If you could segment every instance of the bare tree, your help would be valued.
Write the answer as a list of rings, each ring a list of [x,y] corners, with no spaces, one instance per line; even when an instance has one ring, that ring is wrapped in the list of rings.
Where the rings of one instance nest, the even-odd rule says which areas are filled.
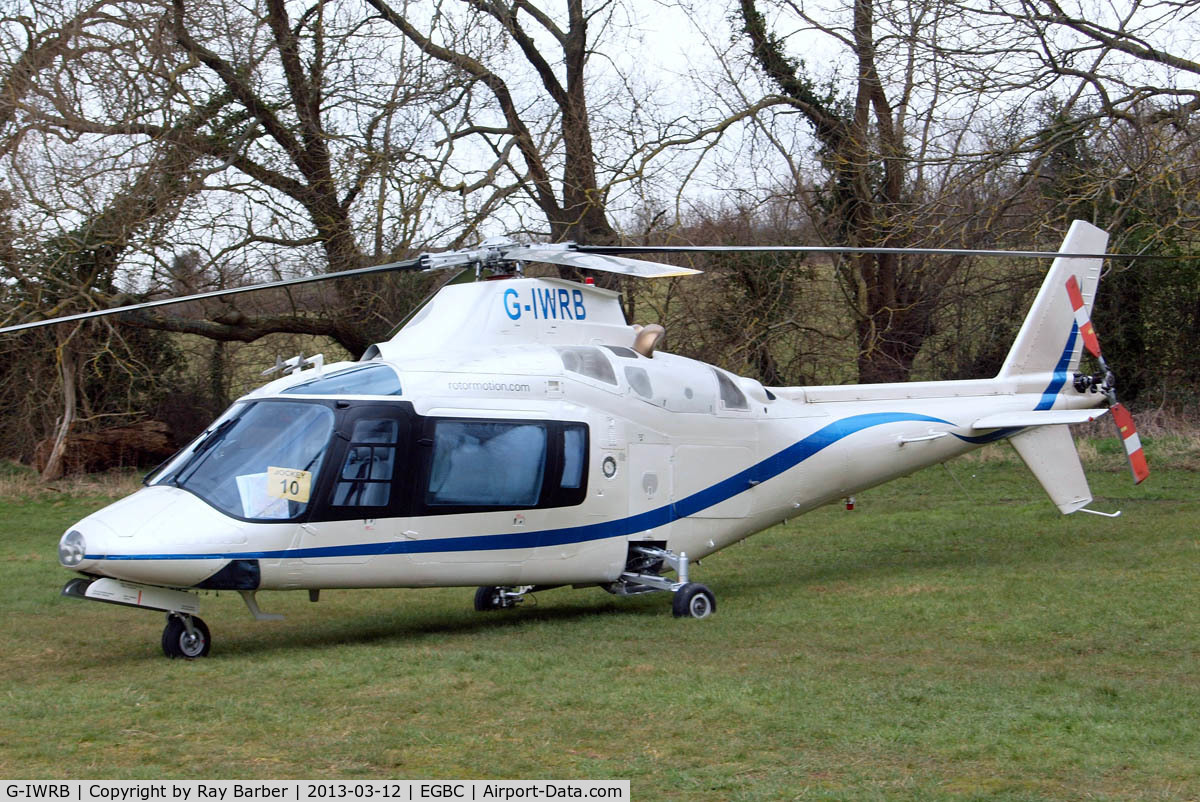
[[[755,377],[770,387],[835,382],[846,377],[843,358],[853,348],[850,335],[836,314],[830,314],[831,286],[828,263],[789,255],[754,253],[722,254],[691,259],[690,265],[704,270],[704,274],[679,281],[668,293],[646,293],[645,305],[655,309],[658,321],[665,325],[671,350],[716,364],[737,373]],[[669,241],[700,245],[772,245],[805,240],[805,221],[784,198],[748,209],[726,208],[692,209],[685,224],[672,227]]]
[[[1002,20],[1013,26],[1032,52],[1037,54],[1046,73],[1074,80],[1079,89],[1091,92],[1104,116],[1130,122],[1170,120],[1185,126],[1191,116],[1200,110],[1200,63],[1187,52],[1194,44],[1194,34],[1188,33],[1198,11],[1194,5],[1166,0],[1132,0],[1122,5],[1105,6],[1076,0],[1022,0],[971,8],[972,16]],[[1155,110],[1147,115],[1146,109],[1152,105]]]
[[[944,2],[894,3],[889,0],[856,0],[839,8],[820,10],[800,3],[741,0],[739,11],[751,58],[780,99],[757,116],[761,136],[777,143],[794,183],[786,190],[805,198],[818,232],[831,243],[864,246],[947,246],[1056,244],[1068,220],[1066,203],[1052,215],[1033,216],[1030,201],[1057,152],[1095,131],[1092,123],[1188,128],[1199,95],[1179,78],[1196,74],[1196,64],[1161,47],[1162,34],[1192,12],[1174,3],[1136,3],[1109,22],[1089,21],[1117,12],[1079,8],[1069,12],[1052,0],[985,4]],[[908,377],[925,342],[964,322],[949,305],[961,303],[971,287],[988,294],[990,282],[968,278],[974,266],[960,259],[883,256],[847,257],[838,266],[838,277],[857,329],[861,381],[893,381]],[[780,132],[798,116],[812,137],[809,165],[785,149]],[[822,64],[793,56],[799,40],[821,48]],[[1046,106],[1055,105],[1072,125],[1041,126]],[[1025,272],[1003,268],[1014,288],[1025,286]],[[1120,220],[1096,214],[1096,223],[1118,228]],[[955,363],[977,362],[962,353]],[[775,16],[770,25],[760,5]]]
[[[423,227],[391,202],[417,182],[401,182],[407,172],[439,168],[437,147],[418,153],[409,148],[441,123],[404,128],[411,99],[436,97],[446,87],[428,75],[410,86],[388,73],[385,93],[367,83],[396,65],[392,60],[364,70],[376,54],[355,43],[356,21],[331,21],[315,6],[291,22],[281,4],[269,4],[260,17],[230,18],[228,8],[209,8],[192,18],[182,4],[117,0],[69,9],[33,4],[34,14],[0,18],[0,35],[10,66],[0,77],[0,155],[4,160],[0,267],[4,322],[93,309],[180,289],[181,282],[199,289],[230,286],[294,271],[343,269],[410,250]],[[117,411],[140,409],[151,400],[155,383],[170,386],[168,343],[154,333],[142,334],[127,327],[199,334],[220,341],[249,341],[273,332],[304,332],[329,336],[358,352],[393,325],[395,307],[409,300],[378,286],[352,289],[339,298],[308,293],[243,305],[213,304],[169,314],[129,313],[117,324],[90,324],[63,331],[49,342],[35,333],[6,339],[4,348],[24,370],[20,380],[4,383],[14,409],[42,409],[56,383],[63,402],[5,449],[28,454],[41,433],[53,426],[60,446],[74,425],[98,426]],[[184,276],[177,271],[174,254],[193,246],[201,257]],[[455,220],[455,229],[470,237],[470,215]],[[423,281],[409,282],[401,291],[421,294]],[[47,473],[57,473],[60,449],[54,449]],[[425,198],[419,186],[410,201],[421,211]],[[49,358],[54,370],[32,369]]]
[[[22,155],[21,146],[34,141],[46,142],[46,131],[35,110],[46,97],[43,86],[59,84],[61,95],[74,90],[60,80],[88,59],[113,50],[108,34],[113,3],[95,3],[72,10],[34,8],[41,17],[18,16],[3,19],[4,45],[14,57],[3,79],[4,96],[0,108],[0,150],[10,161],[11,190],[5,187],[6,223],[0,231],[6,319],[13,319],[34,311],[58,313],[90,308],[113,293],[117,266],[132,240],[160,218],[169,217],[190,192],[192,155],[170,145],[154,148],[134,176],[99,207],[54,208],[67,225],[54,232],[16,223],[18,211],[52,206],[30,189],[37,185],[37,172]],[[114,368],[130,377],[139,372],[140,355],[107,327],[76,326],[55,334],[47,348],[46,336],[30,335],[4,344],[21,374],[6,384],[29,417],[46,405],[47,387],[30,382],[39,376],[38,363],[53,364],[62,395],[61,413],[55,423],[56,433],[44,474],[51,479],[61,473],[61,456],[66,439],[81,413],[85,420],[101,417],[82,390],[94,371]],[[177,122],[180,127],[195,127],[197,116]],[[27,451],[36,437],[27,435],[22,449]],[[216,99],[206,111],[215,111],[222,103]],[[17,188],[24,191],[25,204],[19,203]],[[132,388],[138,381],[126,381],[125,388]]]
[[[502,3],[497,0],[466,0],[454,4],[469,14],[467,25],[489,20],[520,53],[551,102],[558,129],[553,134],[537,122],[547,116],[537,103],[524,108],[502,71],[487,64],[483,54],[469,52],[470,37],[441,38],[448,30],[422,30],[416,23],[383,0],[365,0],[383,18],[428,55],[448,65],[487,92],[500,114],[499,125],[472,120],[451,135],[454,140],[472,136],[484,140],[506,169],[519,177],[522,190],[544,215],[552,241],[572,240],[595,244],[613,243],[617,236],[606,214],[605,193],[599,184],[587,95],[588,82],[584,72],[593,47],[589,34],[600,16],[610,13],[610,5],[604,4],[586,13],[583,0],[567,0],[565,20],[531,2]],[[521,162],[514,164],[506,155],[515,148]],[[445,20],[440,13],[435,16],[435,25]]]
[[[126,274],[102,301],[108,303],[169,288],[171,253],[193,248],[204,255],[202,273],[211,285],[230,286],[285,274],[339,271],[408,255],[432,238],[453,230],[450,245],[467,240],[499,200],[456,202],[438,188],[453,148],[437,135],[458,124],[452,99],[457,84],[396,43],[362,36],[360,18],[321,1],[292,18],[285,4],[268,0],[247,11],[228,6],[189,7],[181,0],[167,4],[127,3],[100,28],[88,31],[87,59],[62,58],[45,81],[28,83],[34,102],[25,103],[23,127],[40,133],[43,143],[61,137],[128,158],[114,160],[110,175],[133,169],[147,178],[168,175],[145,154],[159,153],[187,160],[189,187],[177,196],[174,210],[148,208],[141,217],[157,225],[155,235],[113,250]],[[246,342],[273,331],[329,335],[352,353],[360,353],[389,329],[398,311],[425,282],[401,281],[401,292],[390,294],[382,283],[323,291],[325,313],[298,308],[296,301],[208,305],[201,319],[173,313],[140,313],[124,316],[122,323]],[[23,198],[54,213],[50,192],[39,189]],[[71,40],[71,54],[85,49],[79,40]]]
[[[822,21],[793,6],[803,23],[835,41],[849,52],[850,75],[840,84],[823,84],[804,62],[786,54],[784,40],[770,30],[755,0],[742,0],[739,10],[753,60],[782,95],[781,101],[801,115],[814,136],[816,156],[824,176],[812,191],[809,206],[820,234],[828,241],[854,247],[930,246],[971,236],[965,222],[956,214],[962,228],[956,232],[946,225],[949,209],[945,193],[929,193],[930,163],[912,151],[922,145],[920,120],[912,120],[920,75],[913,69],[894,71],[932,47],[916,36],[933,12],[930,6],[920,6],[921,14],[886,16],[887,25],[880,24],[876,0],[857,0],[846,11],[849,20]],[[884,254],[840,257],[835,270],[856,327],[859,381],[867,382],[905,380],[923,343],[935,330],[941,290],[962,259]],[[886,81],[880,62],[886,42],[893,70]]]

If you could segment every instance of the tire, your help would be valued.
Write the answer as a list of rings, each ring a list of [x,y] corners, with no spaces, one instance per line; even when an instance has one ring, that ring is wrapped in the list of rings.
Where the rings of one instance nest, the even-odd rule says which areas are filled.
[[[474,599],[474,607],[477,612],[487,612],[502,609],[503,606],[500,595],[501,589],[495,586],[482,586],[477,589]]]
[[[211,646],[211,637],[209,629],[201,619],[192,616],[191,621],[195,636],[190,635],[181,618],[170,614],[162,638],[162,650],[168,658],[194,659],[208,656]]]
[[[709,617],[716,611],[715,595],[704,585],[699,583],[688,583],[674,593],[672,606],[672,610],[675,617],[681,617],[701,619]]]

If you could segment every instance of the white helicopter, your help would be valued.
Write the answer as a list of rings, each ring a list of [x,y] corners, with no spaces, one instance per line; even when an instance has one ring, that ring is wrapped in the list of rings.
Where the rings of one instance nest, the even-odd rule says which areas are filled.
[[[332,588],[476,586],[476,610],[512,608],[532,592],[559,586],[599,587],[618,595],[671,591],[675,616],[706,618],[717,609],[714,594],[690,577],[690,564],[771,525],[1006,437],[1062,512],[1089,512],[1090,491],[1068,427],[1113,412],[1138,483],[1149,474],[1130,414],[1120,403],[1089,318],[1107,242],[1106,232],[1077,220],[1057,254],[1025,253],[1056,258],[998,375],[993,379],[842,386],[770,387],[694,360],[655,350],[663,328],[628,326],[614,292],[567,280],[520,277],[521,262],[536,261],[650,277],[697,272],[617,255],[631,249],[490,242],[475,250],[433,255],[351,273],[466,266],[494,269],[509,280],[447,285],[388,341],[372,346],[360,361],[325,365],[320,357],[290,359],[283,376],[238,400],[200,436],[145,479],[145,488],[77,522],[60,538],[59,561],[82,576],[67,583],[62,595],[167,612],[161,646],[168,657],[198,658],[210,653],[211,631],[198,616],[201,591],[237,590],[256,619],[272,619],[255,600],[258,591],[307,589],[312,600]],[[313,279],[298,279],[13,326],[4,331]],[[1078,373],[1084,347],[1099,360],[1100,375]],[[854,250],[798,247],[760,249],[787,251]]]

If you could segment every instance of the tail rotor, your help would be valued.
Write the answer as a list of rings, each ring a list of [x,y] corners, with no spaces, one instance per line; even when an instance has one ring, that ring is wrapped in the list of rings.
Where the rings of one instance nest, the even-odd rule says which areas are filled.
[[[1115,423],[1129,462],[1135,485],[1139,484],[1149,476],[1148,464],[1137,432],[1133,417],[1129,410],[1117,400],[1115,376],[1108,366],[1102,354],[1099,341],[1083,299],[1079,283],[1074,275],[1069,275],[1065,285],[1074,311],[1075,318],[1084,346],[1097,360],[1102,374],[1094,376],[1076,375],[1076,387],[1082,391],[1089,388],[1104,394],[1109,402],[1111,415]]]

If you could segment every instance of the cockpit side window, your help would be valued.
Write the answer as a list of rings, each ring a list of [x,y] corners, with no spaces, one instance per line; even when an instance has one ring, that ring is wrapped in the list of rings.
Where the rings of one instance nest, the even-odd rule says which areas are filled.
[[[390,504],[392,481],[396,469],[399,438],[399,425],[395,419],[362,418],[356,421],[332,498],[332,507],[384,507]]]

